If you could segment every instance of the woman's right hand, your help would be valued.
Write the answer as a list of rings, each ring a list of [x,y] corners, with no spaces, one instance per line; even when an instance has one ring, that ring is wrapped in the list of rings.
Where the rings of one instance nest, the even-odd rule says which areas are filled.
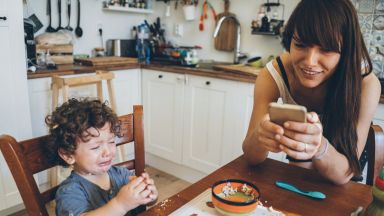
[[[143,180],[146,180],[141,176],[138,177],[134,176],[129,176],[129,183],[123,186],[118,193],[115,198],[119,206],[127,212],[139,206],[139,205],[143,205],[148,203],[152,201],[152,198],[149,196],[152,191],[151,190],[147,188],[147,183]]]
[[[277,153],[282,151],[280,147],[279,148],[280,143],[275,139],[275,135],[277,134],[284,135],[284,128],[270,121],[270,119],[269,114],[265,114],[261,120],[259,124],[259,126],[257,130],[258,138],[258,145],[262,146],[263,147],[267,150],[271,152]]]

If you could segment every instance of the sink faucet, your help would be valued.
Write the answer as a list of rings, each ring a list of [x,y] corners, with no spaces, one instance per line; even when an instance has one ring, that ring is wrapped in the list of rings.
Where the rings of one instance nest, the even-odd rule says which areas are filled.
[[[235,38],[236,40],[236,42],[234,50],[234,64],[239,64],[240,62],[240,58],[246,57],[245,56],[244,54],[240,52],[240,39],[241,29],[239,21],[236,17],[232,15],[227,15],[229,16],[225,16],[221,17],[216,26],[213,37],[216,38],[223,22],[226,19],[232,19],[235,21],[236,25],[236,29],[237,33]]]

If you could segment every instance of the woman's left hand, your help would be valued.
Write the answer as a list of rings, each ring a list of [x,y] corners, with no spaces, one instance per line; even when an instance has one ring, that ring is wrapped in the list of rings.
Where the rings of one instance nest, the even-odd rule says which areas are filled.
[[[323,128],[318,116],[315,112],[311,112],[307,114],[307,123],[302,123],[298,122],[288,121],[284,123],[284,135],[276,135],[275,139],[282,144],[279,146],[286,154],[295,159],[301,160],[305,160],[310,159],[317,153],[322,141],[323,134]]]

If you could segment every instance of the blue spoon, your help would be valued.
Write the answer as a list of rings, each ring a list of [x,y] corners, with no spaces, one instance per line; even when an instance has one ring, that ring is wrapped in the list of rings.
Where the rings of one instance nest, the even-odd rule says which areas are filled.
[[[280,181],[276,181],[275,183],[277,186],[290,191],[306,196],[308,196],[317,199],[325,199],[326,197],[326,195],[318,191],[305,191],[300,189],[293,185],[292,184]]]

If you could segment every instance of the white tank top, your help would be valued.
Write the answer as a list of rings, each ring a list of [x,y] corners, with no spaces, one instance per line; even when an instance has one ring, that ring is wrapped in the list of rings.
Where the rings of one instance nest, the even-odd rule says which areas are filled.
[[[272,61],[271,61],[266,64],[266,67],[270,74],[273,78],[279,90],[280,96],[279,100],[277,101],[279,102],[291,104],[297,104],[292,97],[287,86],[286,85],[283,78],[275,68],[272,63]]]

